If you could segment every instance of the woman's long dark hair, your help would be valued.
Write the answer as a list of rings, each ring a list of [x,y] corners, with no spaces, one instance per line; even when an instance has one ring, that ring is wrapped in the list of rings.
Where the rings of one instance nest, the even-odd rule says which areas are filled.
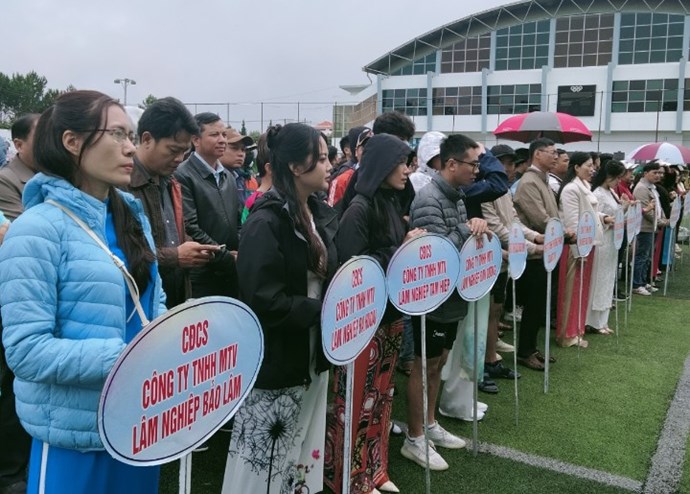
[[[34,156],[38,170],[47,174],[63,178],[79,188],[82,160],[84,152],[105,136],[101,129],[108,128],[107,111],[112,106],[122,107],[117,101],[100,92],[82,90],[68,92],[59,97],[53,106],[44,112],[37,123],[34,141]],[[136,283],[140,293],[144,292],[151,280],[150,267],[155,257],[145,237],[141,223],[124,201],[119,193],[111,185],[108,196],[118,242],[126,257],[128,268]],[[67,130],[86,135],[79,155],[76,159],[64,146],[62,141],[63,135]],[[64,205],[69,208],[69,204]]]
[[[557,201],[560,205],[560,198],[563,190],[566,185],[571,182],[576,178],[576,171],[575,167],[583,164],[587,161],[592,159],[591,154],[587,152],[576,151],[571,155],[567,171],[565,176],[562,182],[557,195]]]
[[[591,190],[593,191],[604,183],[608,178],[618,178],[625,174],[626,169],[624,164],[622,162],[615,160],[608,160],[600,166],[599,170],[592,180],[591,185]]]
[[[273,186],[287,202],[295,227],[306,239],[308,248],[308,269],[325,278],[327,265],[325,248],[312,228],[307,212],[298,201],[293,172],[290,168],[290,164],[303,166],[303,173],[309,173],[316,167],[320,154],[320,142],[322,138],[319,132],[307,125],[299,123],[291,123],[283,126],[275,125],[269,128],[267,132],[267,141],[270,152],[270,158]]]

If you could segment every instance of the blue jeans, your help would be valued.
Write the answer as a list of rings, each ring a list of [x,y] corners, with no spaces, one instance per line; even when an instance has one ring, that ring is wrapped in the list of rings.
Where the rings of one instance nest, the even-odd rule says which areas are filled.
[[[637,238],[636,252],[634,262],[633,288],[643,287],[648,283],[651,266],[651,254],[654,238],[654,234],[651,232],[640,232]]]

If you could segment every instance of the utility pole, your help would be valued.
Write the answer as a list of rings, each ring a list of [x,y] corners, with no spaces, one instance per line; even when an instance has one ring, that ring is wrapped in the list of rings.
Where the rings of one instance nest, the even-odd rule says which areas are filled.
[[[114,80],[114,84],[119,84],[123,86],[124,90],[124,106],[128,105],[127,104],[127,91],[128,85],[136,85],[136,81],[128,78],[118,78]]]

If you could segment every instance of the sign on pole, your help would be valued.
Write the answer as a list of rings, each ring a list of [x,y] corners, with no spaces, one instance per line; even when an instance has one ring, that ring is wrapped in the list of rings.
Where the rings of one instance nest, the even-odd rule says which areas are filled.
[[[596,226],[595,222],[598,221],[593,212],[586,211],[582,213],[579,219],[577,227],[577,248],[579,257],[583,258],[587,257],[594,247],[594,243],[596,232]]]
[[[544,258],[543,258],[545,270],[549,273],[553,271],[560,259],[564,246],[564,229],[560,220],[556,218],[552,218],[546,225],[544,237]],[[551,305],[548,303],[547,307]]]
[[[368,256],[360,256],[352,258],[340,267],[330,283],[323,301],[323,307],[321,317],[322,341],[323,350],[328,360],[335,365],[346,365],[346,378],[344,424],[343,469],[343,492],[350,492],[353,400],[354,376],[354,361],[370,342],[383,318],[388,299],[385,275],[382,268],[376,260]]]
[[[527,250],[527,245],[523,231],[522,226],[519,222],[513,222],[511,226],[509,241],[508,272],[510,277],[514,280],[519,279],[525,269],[528,255]]]
[[[458,282],[458,292],[463,299],[469,302],[476,302],[490,292],[499,274],[502,261],[502,252],[499,239],[493,234],[490,240],[485,237],[478,237],[473,236],[465,242],[460,253],[460,261],[462,272]]]
[[[426,314],[437,308],[453,294],[460,272],[460,263],[457,249],[453,243],[445,237],[434,234],[424,234],[407,241],[396,251],[389,263],[386,275],[390,302],[402,313],[421,316],[421,353],[422,375],[423,420],[426,449],[425,492],[430,493],[429,443],[428,438],[428,394],[426,344]]]
[[[614,246],[616,250],[620,249],[622,245],[625,235],[625,216],[622,207],[619,207],[616,212],[614,217],[613,236]]]
[[[400,312],[410,315],[421,315],[432,311],[438,307],[452,294],[460,272],[460,263],[457,249],[451,241],[444,237],[434,234],[427,234],[418,236],[402,245],[394,254],[389,264],[386,276],[390,301]]]
[[[552,218],[546,225],[544,237],[544,266],[547,273],[546,307],[545,328],[548,328],[545,333],[544,393],[548,393],[549,385],[550,353],[551,302],[552,286],[552,272],[557,265],[561,257],[564,246],[564,230],[563,225],[560,220],[556,218]]]
[[[473,393],[473,455],[478,455],[478,327],[478,319],[477,302],[490,292],[499,275],[502,262],[502,250],[498,238],[493,234],[489,240],[485,234],[481,237],[472,236],[465,243],[460,252],[460,263],[463,270],[458,281],[458,292],[463,299],[472,303],[474,314],[474,330],[473,375],[474,388]]]
[[[383,317],[388,299],[386,281],[384,271],[376,260],[367,256],[358,256],[351,259],[339,268],[329,285],[324,298],[321,319],[323,351],[328,360],[335,365],[345,365],[355,360],[362,350],[368,345]]]
[[[184,456],[210,437],[232,417],[253,387],[263,358],[264,341],[260,324],[254,313],[242,302],[226,297],[205,297],[182,304],[159,317],[146,326],[125,349],[115,364],[104,385],[98,410],[98,427],[105,449],[115,458],[124,463],[141,466],[163,464]]]

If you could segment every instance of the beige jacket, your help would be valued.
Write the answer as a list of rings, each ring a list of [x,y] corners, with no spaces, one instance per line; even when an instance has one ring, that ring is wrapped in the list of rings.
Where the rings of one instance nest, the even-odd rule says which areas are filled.
[[[7,165],[0,170],[0,209],[9,220],[13,221],[23,212],[22,193],[26,182],[34,176],[35,172],[32,170],[16,155]]]
[[[521,178],[513,199],[515,209],[521,222],[529,228],[543,234],[545,231],[546,225],[550,219],[559,217],[555,195],[549,186],[547,174],[532,166],[525,173]]]
[[[659,220],[665,219],[663,211],[661,207],[655,185],[642,177],[633,190],[633,194],[636,200],[640,201],[642,208],[645,209],[649,207],[650,203],[656,203],[655,209],[643,212],[643,216],[641,228],[641,232],[645,232],[649,233],[654,232],[655,219],[658,227],[664,222]]]
[[[559,208],[559,215],[563,223],[564,228],[577,231],[578,222],[583,213],[587,211],[591,212],[598,221],[595,222],[596,230],[594,245],[601,245],[603,242],[604,226],[603,219],[606,215],[598,211],[598,200],[594,194],[590,189],[591,186],[577,177],[564,186],[561,192]]]
[[[527,246],[528,258],[538,258],[541,256],[535,253],[537,247],[533,240],[540,234],[522,224],[514,208],[511,193],[507,193],[492,202],[486,202],[481,204],[483,217],[487,222],[489,228],[500,240],[502,249],[508,250],[510,235],[510,230],[513,222],[517,222],[521,224],[523,233],[525,237]],[[507,270],[507,263],[503,263],[502,267],[502,271]]]

